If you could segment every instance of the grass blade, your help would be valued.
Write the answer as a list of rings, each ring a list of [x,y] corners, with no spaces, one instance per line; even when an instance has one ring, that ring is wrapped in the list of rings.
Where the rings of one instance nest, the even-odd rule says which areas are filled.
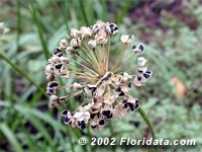
[[[46,60],[48,60],[50,56],[50,54],[48,50],[47,44],[44,38],[43,34],[42,30],[43,31],[42,27],[41,23],[42,24],[39,20],[37,16],[36,10],[35,9],[32,3],[30,3],[31,7],[31,9],[30,14],[32,15],[34,23],[36,24],[37,29],[40,40],[43,48],[44,53]]]
[[[79,1],[82,13],[83,16],[86,24],[87,24],[88,27],[89,25],[89,24],[86,12],[85,11],[84,5],[82,0]]]
[[[48,97],[44,90],[33,81],[25,72],[20,69],[22,68],[20,68],[15,64],[8,59],[3,53],[0,53],[0,55],[10,66],[25,78],[30,82],[39,90],[42,92],[43,92],[44,95]]]
[[[155,135],[152,125],[144,111],[141,107],[138,109],[138,111],[139,113],[146,123],[151,132],[152,138],[155,139]]]
[[[7,126],[8,125],[4,123],[0,125],[0,129],[7,138],[9,142],[10,142],[13,147],[13,151],[14,150],[18,152],[23,152],[23,148],[19,145],[21,144],[19,143],[11,129]]]

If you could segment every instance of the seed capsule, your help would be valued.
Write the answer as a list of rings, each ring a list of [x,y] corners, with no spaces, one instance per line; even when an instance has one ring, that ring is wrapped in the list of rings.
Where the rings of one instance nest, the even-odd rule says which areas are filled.
[[[63,53],[58,47],[53,54],[59,57],[63,55]]]

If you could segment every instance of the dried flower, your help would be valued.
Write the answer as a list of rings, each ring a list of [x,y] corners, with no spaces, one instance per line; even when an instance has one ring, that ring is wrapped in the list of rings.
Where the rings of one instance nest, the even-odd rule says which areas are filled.
[[[52,57],[48,61],[45,70],[46,77],[48,81],[46,91],[50,95],[49,104],[52,107],[56,107],[70,98],[80,95],[84,96],[84,101],[74,112],[70,112],[67,107],[65,109],[61,114],[64,119],[65,124],[82,129],[86,128],[91,120],[91,127],[93,130],[97,130],[108,124],[108,121],[114,117],[123,118],[130,111],[136,110],[139,106],[139,100],[128,95],[127,92],[130,91],[134,84],[136,86],[141,86],[145,84],[152,75],[152,72],[148,70],[146,64],[147,60],[141,56],[137,60],[137,70],[134,66],[130,68],[128,64],[136,53],[141,53],[144,49],[143,44],[132,45],[132,51],[131,56],[127,57],[124,56],[130,43],[134,42],[134,35],[122,35],[120,39],[122,43],[121,49],[116,52],[116,58],[111,59],[111,42],[112,36],[118,32],[118,27],[116,24],[102,21],[97,21],[97,23],[89,27],[81,26],[80,30],[76,29],[72,29],[68,35],[70,39],[69,45],[65,38],[61,40]],[[56,78],[71,79],[67,84],[64,85]],[[63,96],[60,95],[60,90],[64,90],[68,91],[72,89],[71,93]]]
[[[127,44],[132,43],[133,42],[135,37],[133,36],[135,35],[122,35],[120,39],[122,43]]]
[[[134,53],[138,53],[143,51],[144,49],[143,44],[138,44],[138,46],[134,45],[132,45],[132,49]]]
[[[60,40],[60,47],[64,49],[67,48],[68,44],[66,40],[67,39],[64,39]]]
[[[73,38],[72,40],[71,38],[70,44],[72,48],[76,48],[80,47],[81,43],[81,40],[79,38],[75,39],[77,38]]]
[[[96,47],[96,41],[94,40],[90,40],[89,42],[88,40],[88,45],[91,49],[95,49]]]
[[[80,28],[81,33],[82,35],[82,39],[85,38],[90,38],[92,35],[92,31],[90,27],[86,27],[84,26]]]
[[[138,60],[138,66],[142,67],[145,66],[145,65],[147,61],[144,57],[139,57]]]

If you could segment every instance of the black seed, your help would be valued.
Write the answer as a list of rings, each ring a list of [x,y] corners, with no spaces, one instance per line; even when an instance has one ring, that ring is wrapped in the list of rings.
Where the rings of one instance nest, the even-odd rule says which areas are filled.
[[[58,64],[54,67],[57,69],[61,69],[62,65],[63,64]]]
[[[150,77],[150,74],[145,73],[145,74],[142,75],[147,79]]]
[[[118,27],[116,27],[115,26],[114,31],[118,30]]]
[[[125,94],[125,93],[121,91],[119,94],[119,96],[124,96]]]
[[[130,88],[132,87],[132,83],[130,82],[128,85],[129,89]]]
[[[138,81],[141,81],[142,78],[139,76],[137,77]]]
[[[95,119],[93,118],[97,115],[95,114],[90,114],[90,118],[93,119]]]
[[[83,121],[81,121],[82,126],[84,124],[86,123]]]
[[[107,117],[109,119],[111,119],[113,115],[111,112]]]
[[[136,109],[140,106],[138,105],[140,104],[136,103],[135,108]]]
[[[151,74],[153,72],[149,71],[146,71],[147,74]]]
[[[140,123],[139,121],[135,121],[134,124],[136,127],[139,127]]]
[[[85,122],[83,121],[79,121],[78,124],[80,126],[85,125]]]
[[[127,101],[126,99],[121,102],[125,103],[127,102]]]
[[[68,114],[68,110],[64,110],[62,113],[62,115],[67,115]]]
[[[58,85],[58,83],[56,82],[52,82],[49,86],[51,88],[59,86]]]
[[[111,30],[113,30],[114,26],[114,24],[111,24],[109,25]]]
[[[124,104],[124,108],[127,108],[128,107],[128,103],[127,102]]]
[[[98,126],[96,125],[91,125],[91,128],[94,129]]]
[[[58,48],[57,48],[53,54],[59,56],[59,57],[63,55],[62,51]]]
[[[142,70],[138,70],[138,73],[143,73],[143,71]]]
[[[65,123],[69,123],[71,119],[70,120],[67,116],[64,120]]]
[[[144,48],[142,44],[141,44],[137,47],[142,51],[144,50]]]
[[[102,111],[102,115],[104,116],[108,116],[110,114],[110,110],[104,110],[106,111]]]
[[[86,128],[86,124],[85,123],[80,126],[80,127],[82,130]]]
[[[48,92],[52,94],[54,93],[54,89],[50,88],[49,90],[48,88]]]
[[[135,49],[137,46],[136,45],[132,45],[132,49]]]
[[[121,90],[120,86],[119,88],[118,86],[115,90],[115,91],[120,92]]]
[[[99,123],[99,125],[104,125],[104,120],[100,120]]]
[[[133,111],[135,107],[133,106],[135,105],[129,102],[128,103],[129,108],[130,106],[131,111]]]

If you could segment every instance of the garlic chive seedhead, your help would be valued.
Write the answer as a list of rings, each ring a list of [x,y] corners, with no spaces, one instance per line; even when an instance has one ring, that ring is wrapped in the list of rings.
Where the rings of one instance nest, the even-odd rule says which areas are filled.
[[[129,111],[135,111],[139,106],[139,100],[127,94],[132,89],[134,85],[139,87],[145,85],[148,79],[152,76],[152,72],[146,67],[147,60],[143,57],[138,57],[136,65],[132,66],[128,64],[137,53],[141,53],[144,49],[143,44],[133,45],[134,35],[122,35],[120,38],[120,50],[116,50],[115,56],[111,57],[111,40],[114,34],[118,33],[118,26],[114,23],[100,21],[96,21],[98,22],[89,27],[84,26],[80,28],[80,30],[74,28],[70,32],[67,39],[62,39],[52,56],[48,61],[45,70],[46,77],[48,81],[46,91],[50,96],[49,103],[50,107],[56,107],[61,105],[69,99],[83,94],[84,100],[72,113],[66,106],[61,113],[64,123],[73,127],[77,127],[84,130],[89,124],[93,130],[97,130],[108,124],[107,122],[114,117],[124,118]],[[131,51],[130,56],[125,55],[125,51]],[[67,82],[67,84],[63,84],[60,82]],[[65,95],[64,92],[71,92]],[[61,81],[61,79],[67,80],[69,81]]]

